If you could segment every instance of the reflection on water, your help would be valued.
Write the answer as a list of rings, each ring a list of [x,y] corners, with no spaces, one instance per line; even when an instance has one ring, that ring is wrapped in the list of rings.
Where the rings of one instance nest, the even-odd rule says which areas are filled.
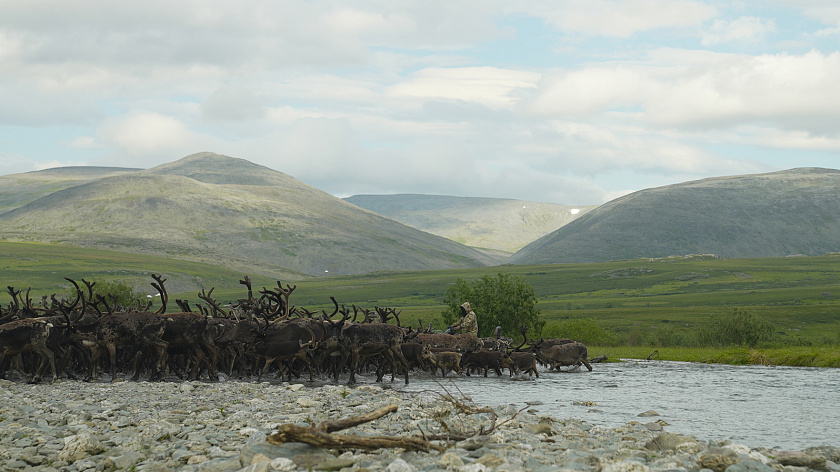
[[[648,422],[659,418],[670,424],[664,431],[692,435],[700,440],[727,439],[753,447],[797,449],[821,445],[840,446],[840,436],[836,433],[840,418],[837,402],[840,388],[840,369],[713,365],[660,361],[631,361],[594,365],[594,372],[542,372],[539,380],[513,379],[507,377],[461,377],[452,379],[457,389],[449,388],[451,392],[459,391],[481,405],[493,405],[539,403],[533,407],[541,413],[558,418],[575,418],[606,427],[616,427],[632,421]],[[437,382],[414,375],[408,387],[397,381],[390,385],[401,391],[443,390]],[[662,416],[656,418],[638,418],[638,414],[653,409]],[[598,406],[582,406],[581,402],[594,402]],[[442,386],[454,386],[446,380]]]

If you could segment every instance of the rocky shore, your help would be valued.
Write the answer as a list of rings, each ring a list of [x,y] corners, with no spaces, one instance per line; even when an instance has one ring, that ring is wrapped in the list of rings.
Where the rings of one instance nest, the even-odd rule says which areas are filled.
[[[519,410],[512,406],[494,408],[493,413],[467,408],[468,400],[434,393],[408,394],[374,385],[351,387],[332,385],[312,386],[247,382],[142,382],[86,383],[64,380],[49,384],[30,385],[0,379],[0,471],[169,471],[284,471],[323,470],[408,472],[413,471],[541,471],[570,470],[586,472],[755,472],[825,470],[840,472],[840,448],[821,446],[798,451],[754,449],[727,441],[701,441],[689,436],[673,434],[649,418],[639,417],[639,422],[608,429],[574,419],[553,418],[539,414],[538,408]],[[313,426],[324,421],[361,415],[391,404],[399,405],[396,412],[346,430],[343,434],[396,437],[451,432],[487,432],[459,442],[433,442],[446,447],[444,451],[416,452],[394,449],[337,451],[319,448],[302,443],[270,444],[265,439],[282,424]]]

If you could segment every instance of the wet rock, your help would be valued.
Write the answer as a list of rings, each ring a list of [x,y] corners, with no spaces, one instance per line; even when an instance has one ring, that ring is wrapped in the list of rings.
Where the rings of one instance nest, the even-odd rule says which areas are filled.
[[[738,456],[732,449],[717,447],[709,448],[698,455],[697,462],[700,467],[710,469],[715,472],[724,472],[726,468],[734,464],[738,461]]]
[[[726,472],[773,472],[774,469],[768,465],[760,461],[753,459],[746,459],[730,466],[725,469]]]
[[[809,454],[819,455],[823,456],[828,460],[835,463],[840,463],[840,447],[826,446],[820,446],[808,448],[803,451]]]
[[[785,466],[804,467],[821,470],[826,469],[826,457],[820,454],[813,454],[802,451],[780,451],[776,454],[775,458],[780,464]]]
[[[644,446],[647,450],[662,451],[676,451],[695,454],[703,450],[705,446],[692,437],[667,432],[659,435],[647,442]]]
[[[653,410],[648,410],[648,411],[641,413],[636,416],[640,417],[644,417],[659,416],[661,415],[657,412]]]

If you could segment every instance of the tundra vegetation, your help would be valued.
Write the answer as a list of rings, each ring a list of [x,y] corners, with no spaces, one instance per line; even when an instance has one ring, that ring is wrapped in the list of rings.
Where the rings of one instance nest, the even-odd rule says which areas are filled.
[[[517,332],[520,326],[529,326],[536,335],[540,333],[545,322],[540,316],[540,310],[536,307],[538,300],[531,285],[526,282],[523,277],[504,272],[493,275],[486,275],[471,279],[458,278],[446,291],[442,299],[448,309],[442,312],[443,321],[449,325],[456,322],[461,316],[460,305],[465,302],[469,302],[478,320],[479,336],[486,337],[491,335],[496,327],[500,326],[503,333],[510,335]]]
[[[744,259],[723,259],[712,256],[695,256],[579,264],[507,266],[474,269],[368,273],[363,275],[296,279],[295,303],[313,310],[333,310],[328,293],[362,306],[398,306],[403,326],[416,326],[419,319],[441,331],[447,324],[442,313],[449,309],[442,298],[458,279],[472,280],[502,272],[519,278],[532,287],[540,319],[546,323],[541,334],[532,329],[528,336],[567,337],[587,344],[591,356],[647,358],[655,349],[661,358],[699,362],[750,363],[840,367],[840,254],[822,256]],[[4,285],[10,285],[40,294],[66,293],[70,285],[63,277],[124,281],[140,293],[152,293],[147,281],[152,270],[168,275],[167,287],[178,297],[193,298],[199,289],[216,287],[213,296],[223,305],[235,302],[242,294],[240,272],[212,265],[53,245],[0,243],[0,263]],[[739,320],[737,314],[743,314],[743,321],[758,321],[755,340],[712,339],[711,333],[721,334],[724,320]],[[274,280],[254,275],[254,286],[272,286]],[[6,292],[0,293],[0,305],[12,301]],[[517,330],[503,334],[520,340]],[[494,330],[492,323],[481,323],[483,329]]]

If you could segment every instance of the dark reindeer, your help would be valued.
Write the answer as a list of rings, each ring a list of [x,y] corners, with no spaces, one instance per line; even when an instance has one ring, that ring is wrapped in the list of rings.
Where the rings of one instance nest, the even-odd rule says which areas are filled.
[[[38,383],[41,379],[41,373],[48,363],[51,370],[51,382],[55,381],[57,377],[56,365],[54,352],[47,347],[47,342],[54,324],[38,318],[17,320],[0,325],[0,368],[1,369],[6,358],[11,357],[11,361],[14,367],[26,378],[29,383]],[[36,354],[40,361],[38,366],[35,370],[34,375],[30,377],[22,368],[20,354],[31,352]],[[3,373],[0,369],[0,378],[2,378]]]

